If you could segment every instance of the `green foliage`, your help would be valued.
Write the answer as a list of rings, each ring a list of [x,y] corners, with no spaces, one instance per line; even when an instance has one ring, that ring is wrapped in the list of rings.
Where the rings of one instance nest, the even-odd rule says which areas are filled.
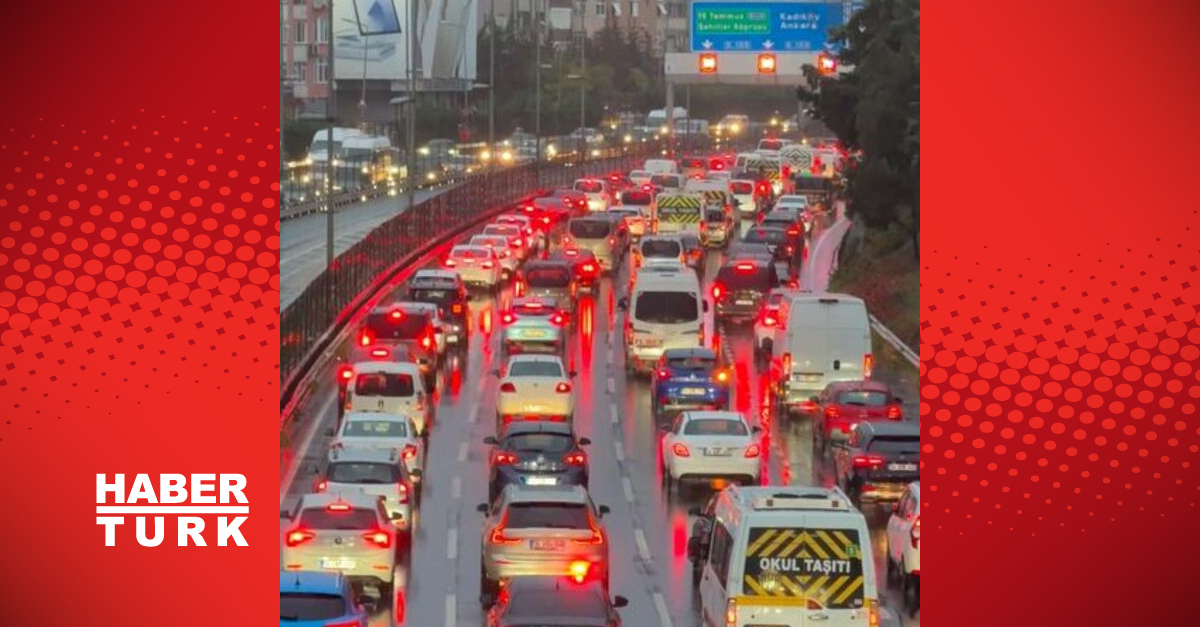
[[[282,142],[285,160],[292,161],[302,159],[306,156],[314,134],[320,129],[325,128],[325,124],[319,120],[289,120],[284,125],[282,131]]]
[[[870,227],[880,229],[897,226],[907,234],[913,245],[913,254],[919,254],[920,210],[919,128],[920,76],[919,66],[920,32],[919,0],[870,0],[863,9],[831,37],[846,46],[838,59],[844,73],[835,77],[821,76],[811,67],[805,67],[807,87],[800,90],[800,97],[811,105],[815,114],[849,149],[861,151],[862,158],[850,168],[847,178],[851,214]]]

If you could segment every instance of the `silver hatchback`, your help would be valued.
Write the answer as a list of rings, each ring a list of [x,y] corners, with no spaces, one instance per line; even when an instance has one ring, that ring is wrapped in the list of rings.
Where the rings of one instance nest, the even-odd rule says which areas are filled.
[[[382,499],[355,491],[309,494],[302,496],[294,512],[281,512],[281,516],[293,522],[284,535],[284,543],[281,549],[283,569],[287,571],[339,571],[357,584],[366,584],[376,586],[383,597],[389,597],[393,585],[396,556],[396,529],[389,519]]]
[[[495,598],[502,581],[516,577],[538,575],[585,577],[603,582],[607,589],[609,567],[608,537],[599,520],[609,510],[604,506],[596,507],[583,486],[526,486],[508,485],[492,506],[480,504],[477,509],[485,515],[482,538],[481,591],[484,598]]]

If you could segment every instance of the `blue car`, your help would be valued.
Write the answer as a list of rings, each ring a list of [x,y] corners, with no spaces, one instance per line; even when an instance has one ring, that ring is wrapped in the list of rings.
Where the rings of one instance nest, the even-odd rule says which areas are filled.
[[[338,572],[293,571],[280,573],[280,627],[368,627],[368,618],[366,611],[357,601],[349,580]]]
[[[657,419],[668,418],[678,411],[693,409],[705,409],[709,410],[728,409],[730,404],[731,371],[722,367],[715,352],[707,348],[674,348],[665,350],[652,372],[651,389],[653,415]]]

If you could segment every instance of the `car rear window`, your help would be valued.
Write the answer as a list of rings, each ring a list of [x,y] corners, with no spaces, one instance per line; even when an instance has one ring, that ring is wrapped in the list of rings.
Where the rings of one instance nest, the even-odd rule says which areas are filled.
[[[622,193],[621,198],[621,204],[627,205],[648,206],[651,204],[653,198],[650,192],[642,191],[627,191]]]
[[[684,357],[668,358],[667,363],[668,367],[684,370],[688,370],[707,369],[715,366],[715,358],[704,356],[690,356]]]
[[[776,246],[785,243],[788,237],[785,231],[779,229],[767,228],[751,228],[744,235],[743,241],[750,243],[763,243]]]
[[[707,165],[703,159],[695,158],[685,158],[680,160],[680,167],[683,168],[695,169],[696,168],[705,169]]]
[[[783,142],[779,140],[762,140],[759,145],[759,149],[764,150],[779,150],[783,147]]]
[[[519,502],[509,505],[507,513],[506,526],[514,529],[529,528],[590,529],[586,505],[573,503],[525,503]]]
[[[333,462],[327,468],[327,478],[330,482],[345,484],[397,484],[401,479],[399,467],[395,464],[372,462]]]
[[[666,188],[678,188],[680,185],[680,178],[676,175],[657,174],[651,177],[651,183],[654,185]]]
[[[570,284],[571,278],[571,272],[566,268],[543,267],[530,269],[525,272],[525,281],[530,287],[551,288],[561,288],[566,287]]]
[[[563,199],[555,197],[536,198],[533,202],[534,207],[541,209],[548,209],[563,208]]]
[[[512,362],[508,371],[508,376],[559,377],[563,376],[562,369],[557,363],[548,361],[526,361],[525,360]]]
[[[362,373],[357,375],[355,382],[354,394],[364,396],[405,397],[411,397],[414,393],[414,382],[411,375],[399,373]]]
[[[386,313],[372,313],[368,315],[365,324],[365,328],[375,340],[401,340],[418,339],[425,331],[429,323],[429,316],[425,314],[405,312],[388,312]]]
[[[464,247],[457,247],[451,250],[450,256],[455,258],[466,259],[487,259],[491,257],[490,252],[487,248],[479,247],[466,248]]]
[[[698,317],[698,302],[695,294],[684,292],[645,292],[638,295],[633,313],[636,320],[654,324],[676,324],[695,321]]]
[[[570,451],[574,446],[574,440],[570,435],[554,433],[530,433],[514,435],[505,439],[504,446],[507,450],[515,452],[547,452],[558,453]]]
[[[722,419],[698,419],[688,421],[684,428],[684,435],[736,436],[743,436],[749,434],[746,426],[740,420]]]
[[[876,391],[856,390],[854,391],[845,391],[838,395],[837,402],[843,404],[876,407],[887,405],[890,400],[889,395],[884,392]]]
[[[312,593],[280,593],[280,617],[281,623],[307,621],[325,621],[341,617],[346,614],[346,601],[339,595],[320,594]]]
[[[410,298],[417,301],[428,302],[432,302],[440,304],[445,304],[454,300],[457,295],[457,291],[446,289],[425,289],[419,288],[410,290]]]
[[[399,438],[408,437],[408,426],[404,421],[396,420],[373,420],[361,419],[348,422],[343,429],[342,435],[348,437],[366,437]]]
[[[603,191],[603,185],[598,181],[576,181],[574,185],[574,190],[586,193],[598,193]]]
[[[515,237],[520,235],[520,227],[506,224],[504,225],[492,224],[484,228],[484,234],[495,234],[507,237]]]
[[[771,265],[760,262],[739,261],[729,265],[722,266],[717,274],[716,281],[720,283],[728,290],[738,290],[753,289],[765,292],[776,286],[771,285]]]
[[[641,252],[644,257],[673,258],[678,258],[682,252],[682,246],[681,242],[672,240],[647,240],[641,243]]]
[[[871,452],[895,455],[906,454],[914,455],[919,454],[920,448],[920,440],[919,436],[876,436],[868,443],[867,450]]]
[[[736,194],[749,194],[753,193],[753,184],[746,182],[738,182],[736,181],[731,184],[731,191]]]
[[[708,209],[705,213],[705,221],[710,222],[723,222],[725,217],[724,211],[720,209]]]
[[[301,527],[316,530],[350,530],[371,529],[377,527],[377,515],[374,510],[361,508],[352,508],[347,510],[333,511],[323,507],[321,508],[307,508],[302,511],[298,522]]]
[[[612,224],[605,220],[576,220],[570,222],[569,227],[570,234],[576,238],[585,239],[602,239],[608,236],[612,229]]]

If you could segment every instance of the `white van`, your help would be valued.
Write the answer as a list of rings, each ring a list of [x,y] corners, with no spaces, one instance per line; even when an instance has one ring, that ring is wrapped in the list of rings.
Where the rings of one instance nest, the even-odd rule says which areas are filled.
[[[704,312],[708,310],[696,273],[684,266],[650,273],[640,272],[629,297],[620,299],[620,308],[627,310],[625,335],[626,343],[626,371],[633,373],[649,373],[665,350],[671,348],[704,347]]]
[[[703,625],[735,627],[766,625],[785,627],[874,627],[879,625],[879,598],[871,539],[865,517],[839,489],[786,486],[740,487],[731,485],[716,496],[711,515],[698,527],[702,534],[689,539],[688,554],[700,574],[698,583]]]
[[[643,165],[643,169],[652,175],[661,173],[678,174],[679,170],[678,163],[670,159],[647,159]]]
[[[776,386],[783,407],[792,413],[809,398],[818,394],[831,382],[870,379],[873,362],[871,333],[866,306],[862,299],[845,294],[807,293],[792,297],[782,337],[771,347],[771,380]]]
[[[390,362],[375,361],[354,363],[353,367],[354,379],[349,385],[346,393],[345,410],[347,414],[352,411],[363,412],[380,412],[405,416],[413,422],[418,434],[426,435],[429,424],[429,401],[420,369],[416,364],[407,362]]]

